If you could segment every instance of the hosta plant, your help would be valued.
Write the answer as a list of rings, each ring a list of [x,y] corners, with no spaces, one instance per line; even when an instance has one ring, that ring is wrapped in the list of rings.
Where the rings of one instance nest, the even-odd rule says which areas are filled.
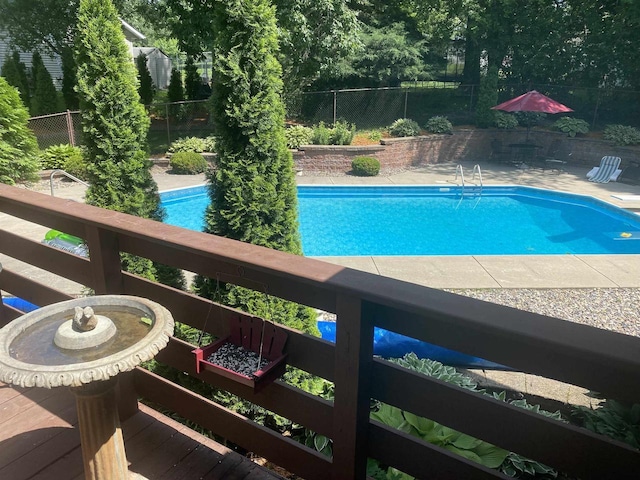
[[[570,137],[574,137],[578,134],[587,134],[589,131],[589,124],[585,121],[581,119],[570,117],[563,117],[554,122],[553,127],[554,128],[561,131],[565,133]]]

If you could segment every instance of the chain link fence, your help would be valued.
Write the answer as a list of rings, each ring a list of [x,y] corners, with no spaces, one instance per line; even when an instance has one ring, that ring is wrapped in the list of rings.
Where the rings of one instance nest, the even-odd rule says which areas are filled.
[[[35,117],[29,119],[28,125],[35,135],[37,139],[39,148],[44,149],[54,145],[65,144],[78,145],[80,142],[80,111],[66,111],[66,112]]]
[[[358,129],[386,128],[398,118],[411,118],[423,126],[430,117],[444,115],[455,125],[473,124],[479,89],[477,85],[461,85],[450,82],[431,82],[427,84],[417,82],[410,87],[365,89],[353,89],[303,93],[287,102],[288,122],[315,125],[322,121],[328,124],[343,121],[355,124]],[[620,124],[640,127],[640,92],[617,89],[590,89],[551,85],[502,84],[499,89],[498,104],[530,90],[537,90],[570,107],[575,111],[570,115],[590,122],[592,129],[601,129],[608,124]],[[182,137],[193,136],[205,137],[214,133],[215,129],[210,116],[206,100],[153,104],[147,107],[151,121],[148,140],[152,155],[165,153],[172,141]],[[82,145],[79,112],[67,112],[30,118],[29,125],[36,136],[41,149],[61,143]]]
[[[416,82],[412,86],[395,88],[355,89],[303,93],[289,102],[288,111],[290,120],[310,125],[321,122],[330,123],[341,120],[355,124],[358,129],[385,128],[399,118],[410,118],[422,125],[431,117],[441,115],[448,117],[455,125],[473,124],[479,89],[478,85],[465,85],[441,82]],[[593,129],[602,128],[606,125],[616,123],[640,127],[640,92],[618,89],[595,89],[550,85],[502,84],[499,89],[498,104],[530,90],[537,90],[574,109],[572,116],[588,121]]]

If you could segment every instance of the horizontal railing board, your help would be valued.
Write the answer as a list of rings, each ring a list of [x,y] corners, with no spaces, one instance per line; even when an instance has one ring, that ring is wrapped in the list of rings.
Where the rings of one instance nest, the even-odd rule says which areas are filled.
[[[126,236],[121,236],[121,248],[125,251],[169,265],[174,266],[214,279],[220,276],[233,279],[232,283],[261,291],[306,305],[310,305],[329,311],[335,311],[335,300],[334,293],[327,289],[321,288],[307,289],[302,286],[292,289],[291,283],[293,279],[290,275],[286,274],[286,270],[293,262],[304,257],[277,252],[268,248],[250,245],[257,250],[248,255],[244,251],[247,244],[225,240],[232,243],[221,245],[217,251],[209,248],[221,239],[212,235],[199,232],[188,231],[177,235],[182,244],[163,245]],[[271,259],[270,272],[265,272],[247,262],[246,258],[257,260]],[[232,257],[243,258],[238,266],[238,260],[228,260],[219,256],[219,250]],[[198,248],[184,248],[189,245],[194,245]],[[204,254],[204,250],[208,250],[209,254]],[[282,254],[275,256],[273,252]]]
[[[489,303],[480,304],[465,297],[458,297],[456,305],[450,305],[445,309],[438,310],[436,305],[431,305],[423,315],[414,315],[382,305],[377,304],[371,307],[375,314],[375,325],[412,337],[508,366],[528,373],[532,373],[591,389],[620,400],[636,402],[640,399],[640,339],[633,337],[580,324]],[[481,325],[473,317],[488,318]]]
[[[86,206],[75,201],[57,198],[44,194],[6,185],[0,183],[0,211],[49,228],[54,229],[83,238],[85,222],[82,215],[78,215],[79,210],[72,207],[79,206]]]
[[[4,231],[0,230],[0,245],[2,245],[2,253],[16,259],[84,285],[90,285],[92,281],[90,270],[90,262],[86,259],[71,254],[59,249]]]
[[[628,478],[626,473],[640,469],[640,451],[618,442],[582,429],[506,403],[488,396],[473,392],[398,366],[377,360],[374,364],[372,395],[377,399],[426,418],[554,467],[564,472],[583,478],[604,478],[609,474],[614,478]],[[612,458],[617,459],[614,466],[607,462]]]
[[[161,304],[171,312],[175,320],[190,325],[199,330],[205,331],[219,337],[229,333],[228,324],[228,317],[235,314],[236,310],[228,307],[213,303],[206,299],[125,273],[123,275],[125,291],[133,295],[143,296]],[[284,350],[288,355],[288,364],[331,381],[333,380],[335,359],[334,354],[334,345],[330,342],[295,331],[279,324],[278,327],[287,331],[288,339]]]
[[[204,370],[199,374],[196,373],[195,364],[195,356],[191,353],[193,346],[178,339],[172,338],[168,346],[156,355],[156,360],[171,366],[194,377],[202,380],[214,386],[228,391],[287,418],[325,436],[332,437],[332,403],[279,381],[276,381],[255,394],[252,388],[229,379],[210,371]]]
[[[330,477],[331,462],[329,458],[291,439],[281,435],[249,420],[163,378],[138,368],[135,372],[136,389],[147,399],[164,406],[224,438],[268,459],[293,473],[310,480],[325,480]]]
[[[487,479],[510,479],[506,475],[455,454],[445,449],[425,442],[420,439],[378,422],[372,421],[369,427],[368,440],[368,455],[386,465],[392,466],[417,478],[448,480],[472,479],[476,480]]]
[[[72,297],[62,292],[37,282],[3,267],[0,271],[0,289],[8,292],[33,304],[41,307],[47,305],[71,299]]]

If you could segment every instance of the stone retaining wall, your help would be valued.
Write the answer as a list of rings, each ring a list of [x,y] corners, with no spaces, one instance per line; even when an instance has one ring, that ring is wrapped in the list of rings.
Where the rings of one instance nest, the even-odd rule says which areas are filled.
[[[526,132],[522,130],[509,131],[492,129],[481,130],[475,129],[455,129],[453,135],[434,134],[426,136],[383,139],[380,145],[366,146],[325,146],[315,145],[303,146],[293,153],[296,170],[328,173],[347,172],[351,170],[351,161],[358,156],[370,156],[380,160],[382,173],[414,167],[447,162],[459,163],[465,161],[482,163],[489,161],[491,154],[491,141],[498,138],[507,149],[510,143],[523,143],[526,139]],[[611,142],[592,138],[572,138],[560,133],[533,130],[529,135],[529,141],[541,146],[539,152],[544,155],[553,140],[561,140],[561,145],[557,158],[574,165],[597,166],[604,155],[621,156],[623,167],[640,162],[640,147],[625,147],[615,146]]]

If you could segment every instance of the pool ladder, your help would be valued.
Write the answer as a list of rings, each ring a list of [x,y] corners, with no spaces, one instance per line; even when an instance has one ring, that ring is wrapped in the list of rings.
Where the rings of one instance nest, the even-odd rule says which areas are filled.
[[[468,184],[473,186],[472,194],[477,197],[477,201],[475,207],[479,201],[482,194],[483,186],[482,173],[479,164],[475,164],[473,168],[471,182]],[[461,192],[459,206],[465,195],[465,191],[467,184],[465,181],[463,166],[459,163],[456,167],[456,172],[454,182],[461,187]]]

